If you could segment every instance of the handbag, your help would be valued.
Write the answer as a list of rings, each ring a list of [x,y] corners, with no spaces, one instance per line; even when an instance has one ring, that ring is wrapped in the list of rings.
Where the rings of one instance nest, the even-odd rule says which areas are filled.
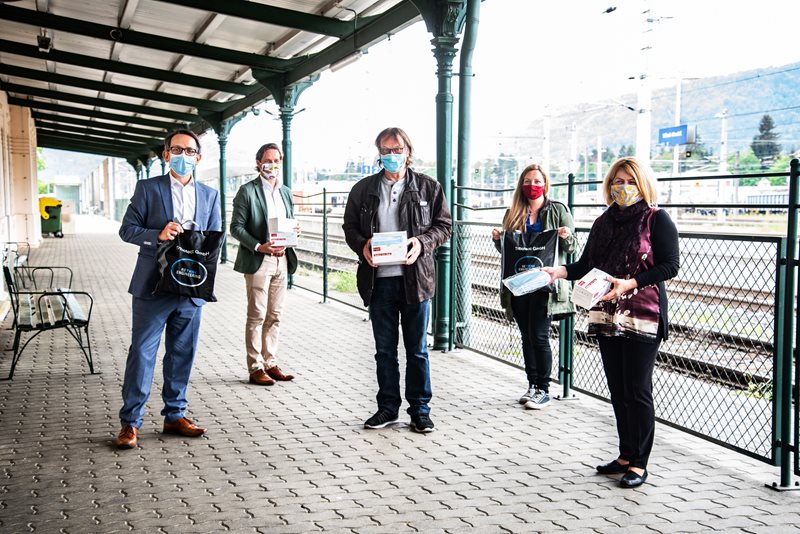
[[[225,239],[225,233],[221,231],[184,230],[173,239],[159,244],[156,256],[160,276],[153,293],[168,294],[200,299],[210,302],[217,302],[214,292],[214,283],[219,255]]]
[[[554,266],[558,255],[558,230],[549,230],[538,233],[524,233],[517,231],[504,231],[501,240],[502,272],[502,279],[506,279],[522,272],[547,266],[550,267]],[[550,283],[536,290],[541,292],[556,293],[555,284]]]

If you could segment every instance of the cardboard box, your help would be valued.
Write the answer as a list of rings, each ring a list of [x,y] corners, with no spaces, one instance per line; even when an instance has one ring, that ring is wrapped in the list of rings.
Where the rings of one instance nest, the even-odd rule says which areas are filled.
[[[269,236],[273,246],[294,247],[298,245],[298,236],[294,229],[297,225],[296,219],[288,219],[274,218],[269,220],[269,226],[270,232]]]
[[[611,283],[605,279],[610,275],[599,269],[594,268],[577,282],[573,288],[572,297],[572,302],[576,305],[586,309],[590,309],[596,305],[599,301],[611,288]]]
[[[374,265],[398,265],[405,264],[408,250],[406,232],[383,232],[374,234],[371,241],[371,251]]]

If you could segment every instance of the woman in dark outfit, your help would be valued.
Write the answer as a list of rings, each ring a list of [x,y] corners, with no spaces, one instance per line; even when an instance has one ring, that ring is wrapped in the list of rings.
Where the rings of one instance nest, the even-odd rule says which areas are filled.
[[[603,183],[605,201],[609,206],[593,225],[581,258],[574,264],[552,268],[544,268],[554,280],[561,278],[572,280],[579,279],[595,267],[607,272],[612,283],[611,291],[589,312],[588,334],[597,337],[617,424],[619,439],[619,457],[596,468],[600,474],[624,474],[620,482],[622,487],[631,488],[641,486],[647,478],[647,463],[653,445],[655,418],[652,391],[652,374],[661,340],[666,339],[668,330],[667,301],[664,282],[677,274],[679,267],[679,250],[677,229],[667,213],[654,207],[657,199],[655,184],[650,171],[634,158],[621,158],[612,165]]]
[[[552,364],[552,354],[549,338],[550,324],[553,317],[575,312],[571,299],[571,286],[565,281],[560,281],[556,286],[556,293],[538,292],[514,297],[505,287],[501,285],[501,303],[507,315],[512,315],[520,330],[522,341],[522,350],[528,383],[526,391],[518,401],[529,409],[542,409],[550,405],[549,387]],[[502,231],[508,232],[537,233],[557,229],[559,237],[559,264],[563,264],[568,253],[573,253],[577,246],[572,215],[565,205],[548,197],[550,182],[545,170],[539,164],[531,164],[523,170],[512,198],[512,202],[503,219]],[[492,236],[495,246],[500,252],[501,228],[493,228]]]

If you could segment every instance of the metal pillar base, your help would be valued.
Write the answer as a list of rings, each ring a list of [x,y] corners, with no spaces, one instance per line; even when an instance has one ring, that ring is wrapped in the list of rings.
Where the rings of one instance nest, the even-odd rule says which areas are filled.
[[[579,400],[579,397],[573,393],[570,393],[570,395],[565,397],[562,395],[557,395],[553,397],[555,400],[562,401],[570,401]]]
[[[781,486],[776,482],[769,483],[765,483],[766,487],[775,491],[781,492],[792,491],[800,491],[800,481],[795,481],[793,486]]]

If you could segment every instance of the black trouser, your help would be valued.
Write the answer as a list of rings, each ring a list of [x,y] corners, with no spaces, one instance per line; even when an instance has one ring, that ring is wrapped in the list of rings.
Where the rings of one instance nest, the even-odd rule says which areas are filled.
[[[551,318],[547,313],[549,294],[544,292],[536,292],[518,297],[512,297],[511,303],[513,314],[521,333],[524,362],[529,385],[535,385],[538,389],[548,392],[552,365],[552,353],[549,341],[549,331]]]
[[[660,341],[644,342],[618,337],[605,337],[599,336],[598,341],[616,420],[619,439],[619,457],[630,462],[631,467],[646,468],[654,440],[655,418],[652,390],[652,375]]]

